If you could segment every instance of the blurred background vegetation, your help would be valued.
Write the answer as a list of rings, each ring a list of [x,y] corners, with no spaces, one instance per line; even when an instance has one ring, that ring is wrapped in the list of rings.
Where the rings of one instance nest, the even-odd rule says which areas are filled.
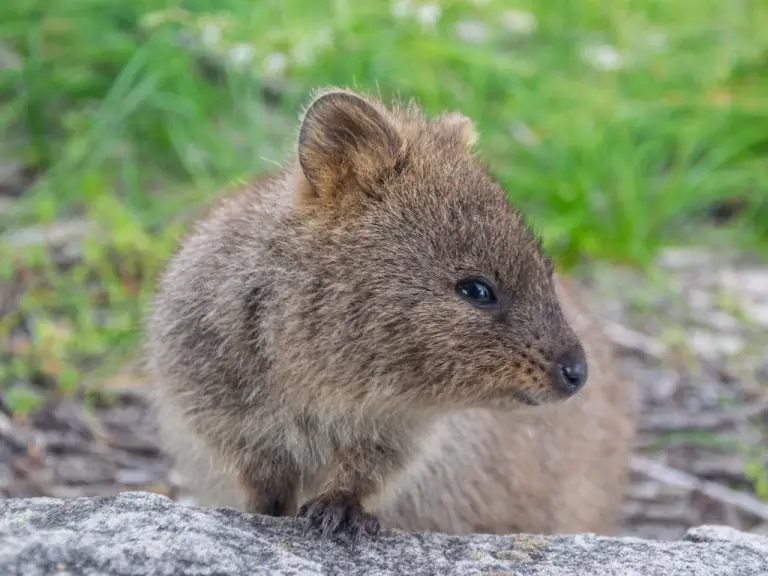
[[[15,184],[0,184],[0,284],[19,296],[0,315],[0,377],[6,405],[21,413],[38,405],[41,392],[20,383],[51,384],[60,393],[79,389],[90,375],[108,373],[137,351],[141,315],[156,276],[194,210],[227,183],[271,168],[291,154],[298,112],[313,88],[331,83],[379,93],[384,99],[414,97],[433,114],[456,108],[475,120],[480,133],[479,151],[541,232],[551,253],[565,268],[589,258],[645,268],[663,246],[703,242],[726,243],[768,254],[768,3],[763,0],[550,0],[546,1],[306,0],[4,0],[0,6],[0,166]],[[57,252],[34,240],[42,226],[82,240],[74,256],[64,238]]]

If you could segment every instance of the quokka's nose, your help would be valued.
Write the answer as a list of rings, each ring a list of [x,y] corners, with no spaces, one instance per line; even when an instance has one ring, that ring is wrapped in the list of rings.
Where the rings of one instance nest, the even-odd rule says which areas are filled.
[[[587,380],[587,364],[584,352],[579,347],[570,349],[560,356],[555,363],[555,370],[554,379],[557,386],[565,393],[569,395],[573,395],[581,389]]]

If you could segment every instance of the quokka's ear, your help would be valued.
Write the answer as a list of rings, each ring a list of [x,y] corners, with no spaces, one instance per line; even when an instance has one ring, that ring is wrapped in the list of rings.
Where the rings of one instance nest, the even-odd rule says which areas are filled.
[[[401,139],[394,126],[377,108],[361,96],[345,90],[335,89],[320,93],[306,109],[299,133],[298,144],[298,158],[302,171],[314,194],[323,197],[334,197],[343,192],[349,192],[354,188],[363,193],[376,197],[376,185],[386,174],[396,170],[401,151]]]
[[[443,116],[442,120],[445,127],[454,132],[462,145],[469,151],[473,149],[478,139],[478,135],[472,120],[459,112],[454,111]]]

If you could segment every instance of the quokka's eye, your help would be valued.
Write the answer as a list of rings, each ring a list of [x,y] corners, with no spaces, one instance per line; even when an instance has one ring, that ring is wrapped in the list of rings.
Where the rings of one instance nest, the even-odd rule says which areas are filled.
[[[460,281],[456,284],[456,291],[460,296],[474,305],[480,307],[489,307],[494,306],[498,303],[498,299],[493,288],[491,287],[490,283],[483,279],[479,278],[468,278]]]

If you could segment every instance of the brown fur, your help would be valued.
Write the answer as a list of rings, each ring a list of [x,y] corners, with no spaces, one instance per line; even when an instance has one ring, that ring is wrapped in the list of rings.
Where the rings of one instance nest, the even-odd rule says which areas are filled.
[[[147,331],[147,363],[156,383],[156,405],[162,438],[203,504],[278,515],[301,514],[329,533],[347,526],[356,538],[362,528],[374,534],[377,516],[385,526],[410,530],[514,532],[613,531],[625,479],[627,454],[632,435],[630,387],[613,373],[606,344],[564,280],[552,276],[551,265],[521,215],[508,204],[506,193],[470,151],[476,137],[471,122],[457,113],[429,120],[415,106],[391,109],[347,91],[331,90],[317,95],[302,120],[296,159],[278,173],[225,199],[190,231],[160,280]],[[586,351],[590,376],[584,388],[567,402],[554,365],[565,353],[581,357]],[[485,277],[495,286],[500,305],[490,310],[476,307],[457,295],[455,284],[464,277]]]

